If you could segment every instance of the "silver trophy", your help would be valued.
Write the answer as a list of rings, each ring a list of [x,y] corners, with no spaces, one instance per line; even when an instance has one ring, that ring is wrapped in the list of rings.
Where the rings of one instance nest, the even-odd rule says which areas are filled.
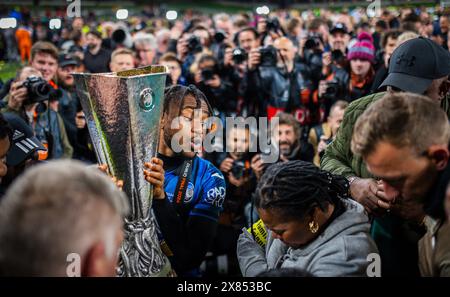
[[[77,92],[85,115],[87,124],[99,163],[108,165],[109,173],[124,182],[123,190],[128,195],[131,212],[125,220],[125,238],[120,251],[120,259],[117,271],[119,276],[169,276],[173,275],[169,260],[162,251],[156,233],[156,223],[151,211],[152,197],[152,187],[143,177],[144,162],[149,162],[157,153],[160,128],[160,116],[162,111],[167,68],[163,66],[149,66],[136,69],[114,73],[88,74],[74,74]]]

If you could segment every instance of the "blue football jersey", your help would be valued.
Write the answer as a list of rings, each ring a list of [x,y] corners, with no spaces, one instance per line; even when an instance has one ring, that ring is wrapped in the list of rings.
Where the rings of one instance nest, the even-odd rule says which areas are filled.
[[[193,160],[191,175],[187,186],[182,208],[188,210],[187,216],[200,216],[217,222],[219,215],[222,210],[222,206],[226,195],[226,185],[224,177],[222,174],[213,164],[206,160],[196,156]],[[164,188],[168,199],[173,202],[178,181],[177,168],[166,169],[165,174],[165,181]]]

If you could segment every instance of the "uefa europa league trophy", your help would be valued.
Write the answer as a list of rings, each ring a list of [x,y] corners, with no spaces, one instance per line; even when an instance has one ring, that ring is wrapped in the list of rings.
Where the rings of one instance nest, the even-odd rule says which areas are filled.
[[[172,276],[172,270],[168,259],[161,250],[155,230],[155,221],[151,212],[152,194],[152,186],[143,177],[144,162],[148,162],[157,154],[159,135],[159,123],[163,105],[164,90],[167,71],[165,66],[149,66],[136,69],[114,73],[88,74],[74,74],[77,92],[85,115],[87,124],[99,163],[108,165],[109,173],[124,182],[123,190],[127,194],[131,211],[129,215],[125,220],[125,238],[120,251],[120,257],[118,271],[118,276]]]

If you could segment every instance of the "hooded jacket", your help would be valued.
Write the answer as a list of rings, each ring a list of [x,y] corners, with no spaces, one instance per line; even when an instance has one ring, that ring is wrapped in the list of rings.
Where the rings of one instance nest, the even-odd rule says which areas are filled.
[[[268,239],[265,250],[255,242],[251,235],[246,230],[239,237],[237,249],[238,259],[242,274],[247,277],[253,277],[270,269],[285,268],[295,268],[319,277],[352,276],[367,276],[367,268],[370,263],[367,259],[369,254],[378,252],[377,248],[369,234],[369,223],[368,218],[362,206],[353,200],[342,200],[345,210],[342,214],[335,218],[316,239],[304,247],[295,249],[287,246],[280,239],[274,239],[269,231]]]

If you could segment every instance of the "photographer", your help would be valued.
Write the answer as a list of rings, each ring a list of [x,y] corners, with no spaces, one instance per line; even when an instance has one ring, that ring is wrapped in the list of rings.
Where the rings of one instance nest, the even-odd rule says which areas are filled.
[[[315,154],[314,159],[314,164],[320,167],[320,159],[329,143],[334,139],[336,135],[343,118],[345,110],[348,106],[348,102],[341,100],[339,100],[330,108],[330,112],[326,122],[315,126],[310,130],[309,135],[308,141],[313,145]]]
[[[221,71],[224,77],[231,82],[235,90],[238,94],[238,98],[237,109],[238,113],[244,116],[256,114],[255,103],[257,100],[246,93],[247,90],[245,76],[248,63],[248,55],[251,50],[259,48],[259,36],[255,28],[250,27],[246,27],[235,33],[233,40],[235,47],[229,46],[225,49],[223,64]]]
[[[301,138],[302,129],[293,115],[285,113],[280,113],[276,115],[279,121],[278,125],[274,126],[271,134],[273,138],[271,143],[278,143],[278,147],[276,148],[279,152],[279,161],[284,162],[290,160],[300,160],[312,163],[314,155],[314,150],[311,144]],[[266,168],[268,164],[263,161],[261,154],[256,154],[251,161],[251,167],[257,179],[259,180]]]
[[[182,75],[188,79],[188,83],[195,83],[195,79],[191,76],[190,69],[194,63],[199,54],[203,52],[203,48],[200,39],[192,33],[184,32],[179,40],[178,40],[176,49],[177,51],[177,57],[182,63]]]
[[[269,119],[275,115],[278,111],[283,111],[295,113],[297,119],[301,125],[307,125],[310,121],[310,113],[314,107],[311,104],[312,83],[309,79],[309,74],[305,65],[293,63],[297,50],[291,40],[286,37],[281,37],[276,39],[273,46],[268,46],[263,48],[251,50],[249,56],[247,79],[247,90],[250,95],[259,99],[259,104],[260,116],[267,115]]]
[[[166,86],[179,85],[183,85],[183,86],[187,85],[187,81],[185,77],[182,76],[181,69],[181,62],[177,59],[176,55],[170,52],[165,54],[160,58],[159,63],[160,64],[165,66],[168,67],[169,71],[169,75],[166,80]]]
[[[219,112],[223,116],[228,116],[234,114],[236,111],[236,107],[237,95],[230,82],[224,80],[220,77],[217,59],[210,55],[201,55],[197,64],[193,68],[198,67],[194,73],[195,82],[197,86],[210,100],[212,108]]]
[[[18,71],[17,75],[15,79],[12,83],[9,93],[2,101],[2,112],[8,112],[15,113],[23,119],[28,123],[30,123],[32,119],[34,110],[34,106],[33,102],[30,102],[29,94],[30,80],[27,80],[28,77],[40,77],[41,73],[34,68],[27,66]],[[46,84],[43,79],[32,79],[35,81],[41,86]],[[39,88],[32,87],[33,90],[39,90]],[[47,88],[43,87],[44,91]]]
[[[256,185],[256,181],[250,167],[251,154],[249,153],[250,141],[250,129],[242,123],[242,125],[238,125],[227,131],[226,144],[227,150],[218,157],[219,170],[223,173],[226,183],[226,197],[223,206],[223,211],[220,215],[218,229],[211,251],[213,255],[210,259],[205,262],[206,266],[206,275],[212,275],[217,272],[227,270],[229,274],[233,275],[239,272],[236,255],[236,243],[242,228],[246,226],[246,222],[244,214],[244,208],[246,204],[250,202],[251,195]],[[226,260],[227,261],[219,261],[218,258]],[[224,263],[222,268],[219,263]]]
[[[372,42],[373,40],[370,34],[364,32],[358,35],[358,41],[349,50],[347,57],[350,65],[345,68],[337,67],[332,68],[334,71],[323,80],[319,81],[318,96],[318,100],[324,104],[327,115],[331,106],[336,100],[343,99],[350,102],[369,94],[372,86],[374,75],[374,71],[373,64],[375,56],[375,49]]]
[[[32,126],[39,140],[49,147],[49,152],[44,153],[39,157],[42,159],[66,157],[71,158],[73,149],[69,142],[65,128],[63,118],[52,108],[58,105],[58,100],[61,95],[61,90],[56,90],[47,82],[43,78],[41,73],[35,69],[30,67],[25,67],[19,73],[18,77],[11,87],[11,91],[6,100],[6,105],[2,111],[14,113],[19,116]],[[51,119],[49,123],[48,118]]]

